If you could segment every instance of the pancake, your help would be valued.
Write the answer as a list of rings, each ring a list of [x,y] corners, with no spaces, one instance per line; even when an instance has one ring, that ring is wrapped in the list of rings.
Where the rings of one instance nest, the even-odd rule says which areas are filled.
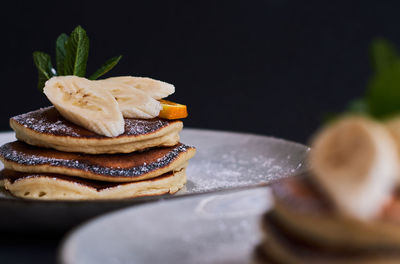
[[[318,264],[322,263],[329,264],[380,264],[400,263],[400,252],[398,248],[382,247],[383,246],[360,249],[350,248],[352,247],[334,249],[324,247],[324,244],[316,243],[311,243],[303,237],[299,237],[289,231],[283,226],[281,226],[278,219],[274,219],[274,215],[270,213],[264,217],[264,226],[266,233],[263,244],[259,245],[255,252],[255,263],[293,264]]]
[[[56,174],[38,173],[40,174],[15,172],[8,170],[4,170],[0,172],[1,177],[4,178],[4,187],[14,196],[23,198],[47,200],[70,200],[117,199],[159,195],[170,193],[173,194],[183,187],[186,182],[186,173],[184,167],[180,171],[174,172],[169,172],[153,179],[127,183],[112,183],[82,179]]]
[[[196,151],[195,148],[179,143],[176,146],[155,148],[140,152],[136,152],[125,154],[100,154],[96,155],[66,152],[32,146],[20,141],[16,141],[2,145],[0,148],[0,159],[3,163],[6,169],[30,173],[53,173],[79,177],[88,179],[112,182],[126,182],[139,181],[157,177],[170,171],[176,171],[187,165],[188,160],[194,156]]]
[[[275,205],[273,211],[278,218],[282,225],[292,232],[304,237],[315,243],[323,243],[328,247],[336,247],[338,246],[356,248],[387,247],[396,247],[400,250],[400,194],[397,190],[392,198],[386,205],[377,219],[367,222],[344,216],[338,213],[334,206],[330,201],[311,180],[310,175],[304,175],[299,177],[293,177],[272,186],[275,201]]]
[[[167,120],[158,118],[150,119],[139,119],[125,118],[125,132],[117,137],[107,137],[99,135],[84,128],[74,124],[63,118],[53,106],[15,116],[10,119],[10,126],[16,133],[16,137],[20,140],[32,145],[43,147],[52,148],[62,151],[71,152],[77,152],[93,154],[99,154],[128,153],[157,146],[173,146],[179,142],[179,133],[183,127],[183,122],[176,120]]]

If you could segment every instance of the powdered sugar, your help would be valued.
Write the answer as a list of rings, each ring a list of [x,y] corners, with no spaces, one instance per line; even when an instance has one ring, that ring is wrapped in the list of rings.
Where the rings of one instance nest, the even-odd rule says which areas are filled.
[[[286,177],[302,170],[302,165],[308,149],[304,146],[277,139],[246,134],[224,133],[211,131],[207,131],[207,137],[204,136],[204,131],[192,131],[189,137],[182,136],[182,141],[195,145],[197,149],[197,155],[191,160],[187,169],[187,176],[188,180],[186,192],[193,193],[267,184],[277,180],[282,177]],[[180,191],[183,195],[186,191]]]
[[[71,127],[70,123],[64,119],[59,115],[56,120],[49,120],[49,118],[40,118],[45,113],[49,111],[54,111],[54,107],[48,107],[46,108],[42,108],[38,110],[19,115],[12,118],[17,122],[24,126],[33,130],[40,133],[63,134],[68,135],[74,137],[79,137],[79,134],[74,131],[73,127]]]

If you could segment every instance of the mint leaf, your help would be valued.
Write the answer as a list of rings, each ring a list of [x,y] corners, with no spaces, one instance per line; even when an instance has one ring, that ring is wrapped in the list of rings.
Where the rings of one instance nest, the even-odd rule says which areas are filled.
[[[60,34],[56,41],[56,59],[57,71],[58,75],[64,75],[64,67],[66,52],[65,46],[66,42],[68,39],[69,38],[67,34],[63,33],[61,34]]]
[[[95,80],[97,79],[109,71],[119,62],[122,57],[123,56],[116,56],[118,57],[114,57],[108,60],[94,73],[88,78],[91,80]]]
[[[35,51],[33,54],[33,59],[38,71],[38,89],[43,90],[44,85],[46,81],[55,75],[55,70],[54,70],[52,65],[50,56],[46,53]]]
[[[389,117],[397,113],[400,113],[400,61],[395,61],[389,65],[385,66],[385,70],[380,71],[375,73],[371,79],[368,87],[366,99],[369,109],[370,114],[375,117],[380,118],[384,118]]]
[[[370,56],[371,62],[374,72],[368,83],[366,94],[363,97],[350,102],[345,111],[339,116],[347,114],[359,114],[368,115],[380,119],[387,118],[400,113],[400,58],[395,48],[391,43],[384,39],[376,39],[372,41],[370,48]],[[328,119],[332,119],[332,115],[330,115]]]
[[[64,75],[75,75],[80,77],[84,77],[86,73],[86,68],[88,56],[89,48],[89,40],[86,34],[86,32],[81,26],[77,26],[72,32],[65,44],[66,53],[64,65]]]
[[[365,100],[370,115],[377,118],[386,118],[397,113],[400,113],[400,58],[398,55],[396,50],[392,44],[383,39],[375,39],[371,45],[371,62],[375,72],[370,80],[369,80],[367,92]]]
[[[389,67],[397,61],[399,60],[399,57],[396,50],[393,45],[386,40],[384,39],[376,39],[372,41],[372,42],[370,50],[371,62],[375,72],[379,72],[384,70],[388,67]]]
[[[65,32],[59,35],[56,41],[56,63],[57,71],[53,68],[50,56],[46,53],[36,51],[33,54],[33,58],[38,71],[38,86],[40,90],[42,90],[46,81],[54,76],[58,76],[73,75],[81,77],[85,77],[89,50],[89,40],[85,30],[81,26],[77,26],[71,33],[69,37]],[[102,76],[111,70],[120,60],[123,56],[117,56],[108,60],[95,72],[88,79],[94,80]]]

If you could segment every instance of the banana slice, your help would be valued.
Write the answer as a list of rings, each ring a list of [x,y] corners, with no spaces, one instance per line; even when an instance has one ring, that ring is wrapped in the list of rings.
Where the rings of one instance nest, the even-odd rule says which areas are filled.
[[[109,137],[114,137],[124,133],[124,120],[117,102],[111,93],[105,89],[94,84],[94,82],[87,79],[75,76],[61,76],[51,78],[45,83],[44,92],[47,97],[60,113],[63,117],[72,122],[96,133],[102,135]]]
[[[144,92],[148,95],[155,99],[161,99],[166,97],[174,93],[175,89],[174,85],[168,83],[153,79],[145,77],[120,76],[122,77],[114,77],[102,80],[99,80],[99,82],[106,82],[110,81],[114,83],[122,83],[140,90]]]
[[[162,107],[160,103],[156,100],[147,94],[143,91],[119,81],[95,81],[97,85],[110,92],[115,98],[118,103],[121,112],[124,117],[129,118],[139,118],[148,119],[153,118],[158,116]]]
[[[362,117],[349,116],[330,125],[321,131],[314,139],[309,159],[311,169],[316,180],[328,194],[334,202],[339,210],[352,217],[365,220],[375,217],[380,211],[394,189],[399,173],[399,158],[394,140],[386,128],[380,124]]]

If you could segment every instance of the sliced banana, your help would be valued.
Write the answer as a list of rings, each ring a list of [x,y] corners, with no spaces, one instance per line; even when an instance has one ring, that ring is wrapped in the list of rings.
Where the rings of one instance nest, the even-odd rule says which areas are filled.
[[[99,82],[108,82],[110,81],[114,83],[121,83],[135,88],[141,90],[153,98],[158,100],[166,97],[174,93],[175,89],[174,85],[168,83],[153,79],[145,77],[122,76],[120,77],[114,77],[102,80],[99,80]]]
[[[334,202],[339,210],[350,216],[365,220],[373,218],[378,214],[394,189],[399,173],[399,158],[394,140],[386,128],[379,123],[362,117],[348,116],[328,126],[319,133],[314,139],[309,159],[311,169],[316,180],[328,194]]]
[[[157,100],[174,93],[175,89],[173,85],[160,81],[149,78],[128,76],[108,78],[103,80],[91,81],[84,78],[73,76],[63,76],[50,79],[46,84],[44,92],[49,99],[62,115],[67,119],[90,130],[102,135],[110,136],[118,136],[124,132],[124,122],[123,117],[130,118],[141,118],[146,119],[153,118],[158,116],[162,108],[161,104]]]
[[[72,122],[96,133],[102,135],[109,137],[114,137],[124,133],[124,120],[117,102],[112,94],[105,89],[94,84],[94,82],[87,79],[75,76],[60,76],[51,78],[45,83],[44,92],[47,97],[60,113],[63,117]]]
[[[129,118],[141,118],[146,119],[153,118],[158,116],[162,107],[160,103],[156,100],[147,94],[145,92],[123,82],[108,80],[110,81],[95,81],[97,85],[110,92],[115,98],[118,103],[121,112],[124,117]]]

